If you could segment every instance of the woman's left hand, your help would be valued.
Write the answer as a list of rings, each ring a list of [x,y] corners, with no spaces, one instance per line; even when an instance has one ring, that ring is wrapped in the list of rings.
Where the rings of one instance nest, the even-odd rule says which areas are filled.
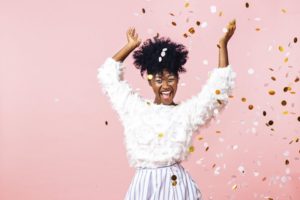
[[[228,42],[234,33],[236,28],[236,21],[235,19],[231,21],[230,21],[226,28],[227,28],[227,32],[224,35],[219,41],[219,45],[227,45],[228,43]]]

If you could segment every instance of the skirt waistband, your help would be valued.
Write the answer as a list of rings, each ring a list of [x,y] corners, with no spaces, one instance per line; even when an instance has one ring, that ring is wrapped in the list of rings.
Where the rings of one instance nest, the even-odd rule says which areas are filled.
[[[169,165],[154,167],[137,167],[136,169],[140,170],[145,169],[157,169],[164,168],[176,165],[179,165],[180,163],[181,162],[176,162],[174,163]]]

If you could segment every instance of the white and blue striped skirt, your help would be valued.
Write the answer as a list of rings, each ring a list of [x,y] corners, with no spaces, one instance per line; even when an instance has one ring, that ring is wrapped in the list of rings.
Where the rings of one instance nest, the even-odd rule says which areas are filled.
[[[128,190],[125,197],[125,200],[201,200],[202,195],[200,191],[198,186],[192,178],[188,172],[180,163],[175,163],[171,165],[155,168],[137,168]]]

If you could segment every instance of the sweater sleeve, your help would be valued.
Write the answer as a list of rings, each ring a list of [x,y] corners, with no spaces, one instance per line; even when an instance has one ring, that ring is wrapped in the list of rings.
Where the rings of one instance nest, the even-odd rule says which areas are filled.
[[[228,99],[232,92],[232,90],[235,86],[235,79],[237,74],[232,69],[231,65],[220,68],[216,68],[211,71],[208,79],[205,84],[197,95],[193,96],[180,104],[179,115],[183,115],[183,119],[187,121],[189,127],[193,131],[197,130],[201,126],[208,125],[210,120],[223,110],[228,103]]]
[[[102,91],[109,99],[111,103],[113,109],[116,110],[123,122],[125,116],[134,111],[134,109],[138,107],[143,101],[142,97],[138,93],[134,92],[126,80],[123,80],[123,75],[124,75],[123,71],[125,67],[121,61],[117,61],[110,57],[108,57],[102,65],[98,69],[97,78],[99,83],[102,87]]]

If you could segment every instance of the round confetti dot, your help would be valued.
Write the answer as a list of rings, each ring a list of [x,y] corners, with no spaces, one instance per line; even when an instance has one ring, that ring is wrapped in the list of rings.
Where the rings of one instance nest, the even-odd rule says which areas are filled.
[[[288,165],[289,164],[289,160],[285,160],[285,164]]]
[[[293,42],[296,43],[297,43],[297,37],[294,37]]]
[[[108,121],[105,121],[105,125],[108,125]]]
[[[221,91],[217,89],[216,91],[215,89],[215,92],[218,96],[221,92]]]
[[[190,146],[189,148],[189,152],[194,152],[195,149],[194,146]]]
[[[173,181],[172,184],[172,186],[176,186],[177,185],[177,181]]]
[[[211,13],[216,13],[216,9],[217,11],[216,6],[212,5],[214,6],[210,6],[210,9]]]
[[[248,74],[254,74],[254,69],[250,68],[248,70]]]
[[[271,79],[274,81],[276,81],[276,78],[272,76]]]
[[[284,87],[283,90],[285,92],[290,91],[292,89],[289,87]]]
[[[195,32],[195,30],[192,26],[191,29],[190,27],[188,31],[192,34],[196,33]]]
[[[270,90],[269,93],[270,95],[274,95],[275,93],[275,91],[274,90]]]
[[[248,108],[250,110],[251,110],[255,107],[253,105],[249,105]]]
[[[270,125],[273,125],[274,122],[271,120],[267,123]]]
[[[285,49],[281,46],[278,47],[278,48],[280,52],[283,52],[284,50]]]
[[[172,22],[172,25],[175,26],[176,26],[176,22]]]
[[[171,178],[171,179],[175,181],[177,178],[177,176],[176,175],[172,175]]]
[[[283,106],[287,105],[287,103],[284,99],[281,103]]]
[[[142,12],[145,13],[145,9],[143,8],[142,7]]]
[[[243,101],[241,102],[246,102],[246,98],[243,97],[241,100]]]
[[[299,118],[297,118],[300,123],[300,116],[297,117]]]
[[[164,135],[164,133],[159,133],[158,136],[160,138],[162,138]]]
[[[263,116],[266,116],[267,113],[265,112],[267,111],[263,111]]]
[[[247,8],[249,8],[249,3],[247,1],[245,4],[246,9]]]
[[[153,77],[153,75],[152,74],[148,74],[147,77],[150,81]]]
[[[196,21],[196,25],[199,26],[201,24],[200,21]]]

